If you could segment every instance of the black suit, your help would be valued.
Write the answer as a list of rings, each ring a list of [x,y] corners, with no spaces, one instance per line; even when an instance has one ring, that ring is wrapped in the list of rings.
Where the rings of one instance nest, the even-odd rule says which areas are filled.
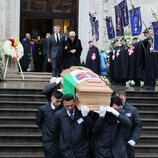
[[[124,109],[125,113],[127,116],[131,121],[132,125],[130,129],[124,128],[123,129],[124,138],[126,143],[127,148],[128,158],[135,158],[135,152],[134,147],[131,147],[127,142],[130,140],[132,140],[136,142],[137,143],[139,139],[141,132],[141,121],[138,111],[136,107],[130,105],[126,102],[124,106],[123,107],[123,111]]]
[[[112,114],[107,112],[107,113],[104,118],[99,117],[97,121],[95,123],[93,129],[93,133],[95,136],[95,154],[96,158],[127,158],[126,146],[125,145],[123,138],[122,129],[123,127],[128,128],[132,127],[131,126],[131,123],[129,119],[124,114],[120,114],[119,118],[118,118]]]
[[[89,158],[90,143],[89,142],[89,132],[88,132],[91,127],[92,123],[90,118],[88,116],[84,118],[82,117],[81,112],[76,109],[75,108],[75,113],[73,117],[70,117],[67,113],[66,109],[64,108],[55,113],[54,122],[53,133],[53,137],[56,138],[56,136],[59,132],[60,134],[60,144],[61,146],[62,158]]]
[[[63,60],[64,47],[65,41],[65,35],[60,33],[59,32],[60,39],[59,37],[59,41],[58,43],[54,34],[49,38],[48,47],[48,58],[52,59],[51,60],[52,66],[52,76],[60,76],[61,70],[62,72]]]
[[[50,104],[46,104],[46,105],[40,107],[37,113],[36,118],[36,123],[38,126],[38,127],[42,129],[42,137],[44,150],[45,156],[45,158],[62,158],[60,157],[59,142],[59,137],[56,138],[56,143],[57,141],[56,145],[54,145],[54,141],[52,135],[52,131],[51,133],[52,126],[54,122],[52,121],[54,117],[55,112],[59,109],[54,109],[54,110],[52,109]],[[61,105],[60,109],[62,107]]]

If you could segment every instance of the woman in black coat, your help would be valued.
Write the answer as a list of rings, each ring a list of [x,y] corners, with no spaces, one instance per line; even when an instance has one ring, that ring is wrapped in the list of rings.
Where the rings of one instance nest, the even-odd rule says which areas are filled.
[[[72,66],[80,66],[81,64],[80,58],[82,50],[82,47],[81,42],[77,37],[75,32],[73,31],[72,30],[69,34],[69,36],[65,42],[65,47],[64,62],[64,69],[68,68]]]

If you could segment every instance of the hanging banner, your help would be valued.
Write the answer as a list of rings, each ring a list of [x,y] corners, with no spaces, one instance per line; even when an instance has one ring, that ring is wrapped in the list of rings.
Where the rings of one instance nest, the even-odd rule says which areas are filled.
[[[89,15],[91,27],[92,36],[94,36],[95,32],[95,17],[93,17],[90,13]]]
[[[154,51],[158,52],[158,22],[152,22],[153,30],[154,33],[153,46]]]
[[[99,39],[99,21],[97,19],[95,22],[95,36],[97,42]]]
[[[118,5],[114,7],[115,11],[115,17],[116,21],[115,19],[116,23],[116,35],[119,36],[123,36],[124,34],[124,30],[122,24],[122,18],[121,17],[120,6]]]
[[[124,0],[123,1],[119,3],[120,12],[122,21],[122,25],[125,27],[129,25],[129,20],[128,9],[127,2],[128,1]]]
[[[138,8],[133,8],[133,9],[129,11],[130,15],[130,19],[131,31],[133,36],[136,35],[140,35],[142,31],[142,23],[141,16],[140,7],[136,7]]]
[[[106,25],[108,34],[108,38],[111,39],[115,38],[115,32],[112,20],[112,17],[106,17],[105,22],[106,20]]]

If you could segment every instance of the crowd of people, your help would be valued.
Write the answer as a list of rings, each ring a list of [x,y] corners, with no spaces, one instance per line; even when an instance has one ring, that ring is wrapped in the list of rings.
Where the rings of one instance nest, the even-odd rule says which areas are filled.
[[[43,39],[39,36],[35,39],[31,39],[30,33],[26,33],[25,37],[22,41],[22,44],[24,48],[24,55],[20,61],[21,65],[23,71],[32,71],[41,72],[52,71],[52,76],[57,77],[55,76],[60,76],[61,71],[72,66],[77,66],[81,65],[80,56],[81,56],[82,48],[81,42],[74,31],[70,31],[68,37],[63,33],[60,32],[61,29],[59,25],[55,25],[53,28],[53,34],[51,35],[50,33],[46,33],[46,37]]]
[[[79,111],[75,103],[75,97],[71,94],[67,94],[63,95],[60,89],[61,79],[60,77],[50,79],[52,82],[43,89],[43,93],[47,96],[48,102],[47,104],[40,107],[37,113],[36,118],[36,123],[38,127],[42,129],[42,136],[45,158],[135,158],[135,146],[139,139],[141,132],[141,120],[137,108],[129,104],[126,100],[126,95],[125,91],[115,91],[112,93],[110,105],[104,106],[100,106],[98,111],[90,111],[87,106],[82,106]]]
[[[112,84],[121,85],[125,86],[125,83],[129,80],[133,80],[136,84],[133,86],[140,87],[140,81],[144,81],[144,88],[147,89],[154,90],[155,88],[155,82],[158,77],[158,53],[153,51],[153,33],[152,29],[145,29],[144,34],[145,39],[141,40],[136,37],[132,38],[132,43],[129,47],[127,44],[127,40],[124,38],[122,38],[120,43],[118,39],[114,40],[114,51],[110,52],[110,69],[109,74]],[[121,42],[121,47],[120,45]]]

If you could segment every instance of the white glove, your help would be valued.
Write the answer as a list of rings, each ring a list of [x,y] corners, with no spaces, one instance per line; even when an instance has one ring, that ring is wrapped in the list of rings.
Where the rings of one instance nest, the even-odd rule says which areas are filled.
[[[134,147],[136,143],[135,141],[131,140],[129,140],[128,143],[130,146]]]
[[[57,77],[55,83],[58,84],[61,82],[61,77]]]
[[[109,106],[107,106],[106,109],[109,113],[111,113],[117,117],[119,117],[119,115],[120,115],[118,111],[113,108]]]
[[[83,117],[87,116],[89,112],[89,108],[86,106],[82,106],[81,109],[81,113]]]
[[[99,111],[99,116],[101,117],[105,117],[106,113],[106,107],[104,106],[100,106]]]

